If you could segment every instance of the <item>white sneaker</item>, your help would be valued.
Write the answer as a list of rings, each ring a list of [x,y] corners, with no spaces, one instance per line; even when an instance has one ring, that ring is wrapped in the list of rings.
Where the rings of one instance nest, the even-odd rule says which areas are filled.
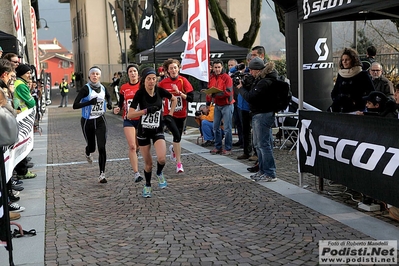
[[[25,210],[25,207],[23,207],[19,205],[16,203],[13,203],[9,204],[8,208],[10,212],[21,212]]]
[[[137,183],[143,180],[143,176],[142,178],[139,172],[135,172],[137,173],[134,173],[134,179],[135,183]]]
[[[89,164],[92,164],[93,160],[92,156],[90,155],[86,155],[86,159]]]
[[[98,178],[100,184],[101,183],[107,183],[107,181],[105,177],[105,174],[102,172],[101,172]]]
[[[173,149],[173,145],[170,145],[169,148],[170,155],[170,159],[175,162],[176,161],[176,157]]]
[[[176,173],[180,173],[184,172],[184,169],[182,163],[177,163],[176,168]]]

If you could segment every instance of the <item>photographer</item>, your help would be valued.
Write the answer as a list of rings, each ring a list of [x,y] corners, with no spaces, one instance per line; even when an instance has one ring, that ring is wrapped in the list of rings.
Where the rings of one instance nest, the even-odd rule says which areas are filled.
[[[249,68],[246,68],[245,64],[240,64],[236,67],[237,71],[232,75],[233,80],[234,88],[237,92],[239,94],[237,98],[237,103],[238,111],[240,118],[242,130],[242,141],[243,153],[236,158],[240,160],[243,159],[250,159],[252,151],[251,138],[251,118],[249,104],[239,93],[237,87],[241,82],[244,88],[250,89],[254,79],[249,72]],[[247,59],[248,63],[251,59],[251,54],[248,54]],[[229,72],[234,72],[231,68]]]
[[[272,127],[275,122],[275,115],[273,110],[275,98],[275,94],[272,88],[272,79],[276,79],[279,73],[275,70],[273,62],[269,62],[265,65],[262,59],[255,57],[249,63],[250,74],[255,78],[250,90],[243,89],[242,81],[237,87],[241,95],[250,105],[252,116],[253,142],[258,156],[259,166],[259,172],[251,176],[252,180],[259,181],[273,182],[277,180],[276,175],[276,168],[273,153],[273,146]]]
[[[213,120],[214,118],[214,105],[212,104],[208,106],[204,105],[201,105],[198,111],[195,112],[195,119],[198,124],[200,128],[201,135],[202,135],[205,141],[202,145],[204,147],[213,146],[214,144]]]

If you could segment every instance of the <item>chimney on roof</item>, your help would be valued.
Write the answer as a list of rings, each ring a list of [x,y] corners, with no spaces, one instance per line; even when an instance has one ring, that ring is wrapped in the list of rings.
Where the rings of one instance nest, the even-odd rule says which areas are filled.
[[[53,40],[53,44],[54,44],[58,45],[58,41],[55,37]]]

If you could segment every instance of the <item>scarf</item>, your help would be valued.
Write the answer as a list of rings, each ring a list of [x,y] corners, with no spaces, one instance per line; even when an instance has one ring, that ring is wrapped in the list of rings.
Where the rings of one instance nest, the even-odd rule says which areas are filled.
[[[95,83],[93,82],[89,79],[88,83],[93,90],[94,90],[98,93],[100,91],[101,87],[101,83],[99,81]]]
[[[361,66],[355,66],[349,69],[339,69],[338,71],[339,75],[340,75],[344,78],[351,78],[355,76],[361,72],[362,70]]]

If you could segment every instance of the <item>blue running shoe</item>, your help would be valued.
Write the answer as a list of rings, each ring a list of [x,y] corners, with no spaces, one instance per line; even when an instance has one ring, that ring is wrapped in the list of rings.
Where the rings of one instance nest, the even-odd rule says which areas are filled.
[[[144,186],[142,194],[144,198],[151,198],[152,196],[152,188],[147,186]]]
[[[159,189],[160,188],[162,189],[167,187],[167,182],[165,178],[164,177],[163,172],[159,175],[157,175],[158,180],[159,184],[158,182]]]

